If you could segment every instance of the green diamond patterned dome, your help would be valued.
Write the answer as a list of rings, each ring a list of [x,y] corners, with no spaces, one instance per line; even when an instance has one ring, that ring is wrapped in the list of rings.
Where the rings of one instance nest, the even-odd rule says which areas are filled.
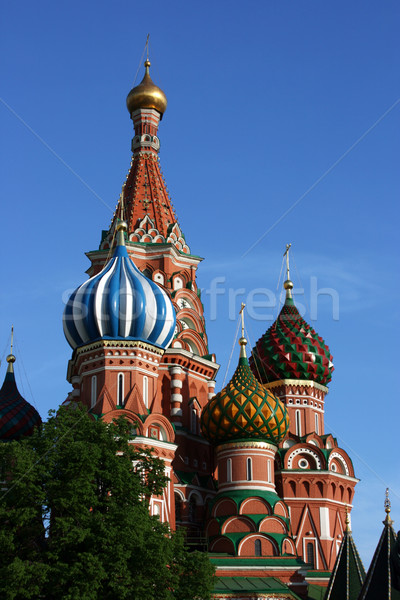
[[[277,444],[285,437],[289,427],[289,421],[286,408],[281,401],[256,380],[251,370],[243,348],[238,366],[229,384],[209,401],[203,410],[201,418],[201,429],[204,436],[210,441],[217,444],[231,440],[255,438],[265,440]]]
[[[311,380],[323,385],[327,384],[331,379],[331,374],[334,369],[329,347],[315,331],[300,315],[291,297],[287,297],[284,305],[276,321],[257,342],[252,352],[250,363],[252,370],[259,380],[265,383],[282,379],[296,379]]]

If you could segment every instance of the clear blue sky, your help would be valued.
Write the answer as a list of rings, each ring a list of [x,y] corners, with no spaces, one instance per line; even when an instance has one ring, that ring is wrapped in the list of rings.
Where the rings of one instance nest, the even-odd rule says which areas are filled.
[[[199,270],[211,347],[222,367],[216,389],[222,385],[233,343],[240,301],[247,300],[253,311],[247,322],[252,343],[267,329],[279,309],[254,306],[276,292],[285,243],[293,243],[292,278],[307,319],[330,346],[336,367],[326,403],[326,427],[350,454],[361,482],[357,485],[352,532],[367,566],[382,528],[385,485],[390,486],[395,526],[400,527],[399,416],[398,382],[399,288],[398,265],[399,130],[400,112],[399,43],[400,7],[398,1],[289,1],[117,2],[3,2],[0,30],[1,68],[1,179],[2,211],[0,312],[0,352],[7,355],[10,325],[15,323],[18,380],[21,390],[43,415],[63,401],[69,390],[65,377],[70,350],[62,334],[61,319],[65,294],[84,280],[89,263],[83,252],[98,248],[101,230],[107,228],[130,163],[131,124],[124,100],[133,82],[149,31],[153,78],[166,92],[169,104],[160,128],[162,166],[183,231],[193,252],[206,258]],[[214,304],[210,292],[214,278],[224,278]],[[329,294],[315,296],[320,288],[331,288]],[[235,367],[237,350],[228,371]],[[268,231],[248,254],[247,250]],[[6,368],[2,361],[0,380]]]

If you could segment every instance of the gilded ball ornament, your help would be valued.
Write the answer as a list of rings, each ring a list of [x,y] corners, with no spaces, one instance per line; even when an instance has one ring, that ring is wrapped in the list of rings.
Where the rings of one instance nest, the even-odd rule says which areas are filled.
[[[288,279],[288,280],[285,281],[283,285],[285,290],[292,290],[294,286],[292,281]]]
[[[126,232],[128,230],[128,226],[126,221],[120,221],[117,225],[117,231],[121,231]]]

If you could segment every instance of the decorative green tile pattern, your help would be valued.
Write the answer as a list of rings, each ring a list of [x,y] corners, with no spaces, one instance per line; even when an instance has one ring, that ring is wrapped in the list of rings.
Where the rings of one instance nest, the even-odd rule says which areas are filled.
[[[334,369],[329,348],[325,342],[301,316],[293,302],[289,297],[285,303],[277,319],[256,344],[253,350],[250,365],[255,376],[263,383],[267,383],[281,379],[297,379],[310,380],[325,385],[331,380],[331,376]]]
[[[286,408],[278,398],[264,388],[256,379],[251,371],[247,358],[240,358],[238,366],[229,384],[220,392],[210,400],[203,410],[201,421],[202,432],[207,439],[217,444],[231,440],[246,439],[256,439],[268,441],[276,444],[285,437],[289,426],[289,421]]]

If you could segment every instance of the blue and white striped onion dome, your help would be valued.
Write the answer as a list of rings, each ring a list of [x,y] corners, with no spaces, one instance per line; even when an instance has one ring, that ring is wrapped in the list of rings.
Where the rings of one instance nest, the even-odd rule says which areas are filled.
[[[118,225],[118,243],[112,257],[99,274],[92,277],[73,292],[66,305],[63,316],[64,333],[68,342],[73,349],[100,339],[140,340],[166,349],[173,339],[176,322],[175,310],[169,297],[163,289],[140,272],[129,256],[124,241],[123,233],[127,225],[123,222]]]

